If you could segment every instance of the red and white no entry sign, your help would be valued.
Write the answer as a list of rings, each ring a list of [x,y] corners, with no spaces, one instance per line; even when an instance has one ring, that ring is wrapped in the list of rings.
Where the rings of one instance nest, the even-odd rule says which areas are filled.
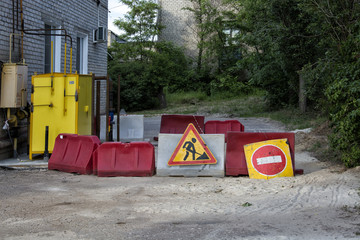
[[[293,176],[293,172],[291,159],[289,146],[287,143],[287,139],[280,139],[276,140],[272,140],[260,142],[255,143],[246,145],[244,147],[247,164],[250,178],[254,178],[267,179],[275,177],[284,176]]]
[[[273,176],[280,173],[285,169],[287,161],[286,157],[284,153],[279,147],[272,145],[264,145],[256,150],[253,154],[251,159],[254,169],[261,174],[269,176]]]

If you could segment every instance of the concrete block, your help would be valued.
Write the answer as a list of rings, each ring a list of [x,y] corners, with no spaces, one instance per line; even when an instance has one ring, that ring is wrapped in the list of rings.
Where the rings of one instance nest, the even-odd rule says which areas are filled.
[[[157,171],[157,176],[173,176],[196,177],[203,176],[220,177],[224,177],[225,173],[225,136],[222,134],[200,134],[200,135],[216,159],[218,164],[200,165],[170,166],[168,166],[168,162],[182,136],[181,134],[159,134],[158,155],[156,163]]]
[[[139,141],[143,141],[144,137],[144,116],[142,115],[123,115],[125,116],[120,116],[120,141],[123,142]],[[113,131],[113,140],[117,142],[117,117],[115,114],[114,118]],[[106,138],[106,135],[105,128],[101,127],[100,136],[100,138],[103,142]],[[101,116],[101,126],[105,126],[106,124],[105,120],[105,116]]]
[[[125,116],[120,116],[120,141],[126,142],[129,141],[142,141],[144,137],[144,116],[142,115],[127,115]],[[113,132],[116,134],[116,131]]]

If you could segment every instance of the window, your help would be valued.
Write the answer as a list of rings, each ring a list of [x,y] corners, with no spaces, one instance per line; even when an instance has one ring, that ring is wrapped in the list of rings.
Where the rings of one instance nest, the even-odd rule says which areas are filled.
[[[44,72],[46,73],[50,73],[51,71],[51,54],[53,57],[53,71],[55,72],[59,72],[62,70],[60,69],[61,63],[61,36],[56,36],[46,35],[45,38],[45,61]],[[57,27],[45,24],[45,33],[48,34],[61,34],[61,30],[54,30],[52,29],[57,29]],[[51,53],[51,41],[53,44],[53,50]]]
[[[225,46],[228,46],[233,44],[237,44],[237,40],[236,37],[237,39],[239,32],[240,34],[240,31],[236,29],[230,29],[232,28],[223,30],[223,32],[226,38]]]
[[[241,32],[230,22],[225,22],[223,33],[224,39],[225,39],[223,47],[221,50],[221,55],[219,59],[219,65],[220,69],[225,69],[231,66],[235,66],[238,60],[242,59],[242,54],[239,40],[239,36]]]
[[[76,44],[76,71],[80,74],[87,74],[88,72],[88,36],[80,36],[75,39],[77,39]]]

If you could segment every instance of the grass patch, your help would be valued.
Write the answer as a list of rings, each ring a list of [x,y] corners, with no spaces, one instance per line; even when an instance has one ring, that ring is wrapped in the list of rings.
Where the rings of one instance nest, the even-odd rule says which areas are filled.
[[[300,129],[313,128],[318,126],[327,120],[326,119],[326,118],[314,112],[309,112],[303,113],[299,111],[301,110],[294,108],[286,108],[281,110],[273,111],[267,111],[262,113],[263,117],[265,117],[281,122],[290,130]]]
[[[181,93],[176,93],[168,94],[167,97],[167,101],[169,105],[173,105],[188,104],[193,105],[202,101],[204,101],[208,99],[209,98],[205,93],[201,92],[179,92]]]

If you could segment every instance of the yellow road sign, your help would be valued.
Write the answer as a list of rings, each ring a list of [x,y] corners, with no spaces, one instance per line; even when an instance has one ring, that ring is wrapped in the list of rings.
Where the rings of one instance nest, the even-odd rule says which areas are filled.
[[[216,164],[217,161],[194,126],[193,124],[189,124],[173,153],[168,163],[169,166],[184,165],[190,165],[211,164]]]
[[[294,177],[293,168],[291,159],[290,150],[287,139],[279,139],[275,140],[272,140],[260,142],[255,143],[246,145],[244,147],[247,165],[250,178],[263,179],[269,179],[277,177]]]

